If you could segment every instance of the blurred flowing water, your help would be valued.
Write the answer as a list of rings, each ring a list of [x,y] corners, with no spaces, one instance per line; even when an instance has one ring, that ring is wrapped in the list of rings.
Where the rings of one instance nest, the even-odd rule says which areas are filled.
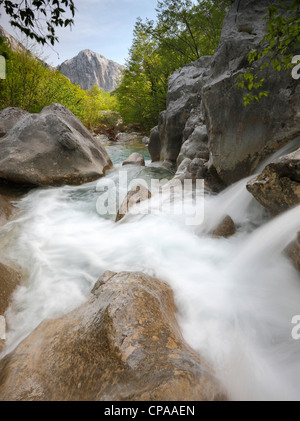
[[[109,179],[118,182],[121,162],[131,154],[131,145],[122,144],[118,155],[118,145],[106,146],[115,163],[115,169],[111,170],[104,179],[83,186],[40,189],[32,190],[18,205],[22,211],[22,216],[2,229],[2,247],[7,257],[13,259],[26,270],[28,276],[15,293],[13,302],[6,314],[8,328],[6,353],[14,349],[42,320],[63,315],[85,302],[94,284],[104,271],[141,271],[167,281],[173,289],[178,309],[178,318],[185,338],[211,365],[231,400],[300,400],[300,344],[291,337],[293,315],[300,314],[300,276],[283,252],[300,230],[300,206],[272,220],[246,190],[247,179],[240,181],[217,196],[206,195],[204,221],[200,226],[187,226],[186,215],[172,214],[128,215],[117,225],[111,217],[102,218],[96,211],[100,185]],[[158,166],[150,168],[147,160],[147,169],[129,167],[125,169],[130,180],[136,178],[171,178],[170,174]],[[229,239],[212,237],[211,232],[228,213],[237,224],[237,233]]]

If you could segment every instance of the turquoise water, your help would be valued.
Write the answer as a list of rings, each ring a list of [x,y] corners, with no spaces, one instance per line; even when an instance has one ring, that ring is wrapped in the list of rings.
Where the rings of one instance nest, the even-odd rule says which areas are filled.
[[[132,153],[137,152],[144,156],[145,161],[151,161],[151,157],[146,145],[142,143],[141,139],[137,139],[139,140],[135,140],[128,142],[115,142],[111,141],[105,142],[101,140],[101,144],[105,147],[114,165],[120,164],[128,158]]]

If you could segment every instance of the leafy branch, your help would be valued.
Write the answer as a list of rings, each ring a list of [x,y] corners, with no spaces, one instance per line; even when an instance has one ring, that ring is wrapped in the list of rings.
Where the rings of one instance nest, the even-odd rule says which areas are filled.
[[[48,44],[54,45],[58,39],[56,35],[56,27],[70,27],[74,24],[75,6],[73,0],[22,0],[18,3],[7,0],[0,0],[0,6],[3,6],[5,12],[10,18],[10,23],[12,26],[17,28],[28,37],[43,45]]]
[[[282,2],[277,5],[272,4],[269,8],[265,18],[268,22],[268,32],[264,37],[261,45],[259,48],[251,50],[248,56],[249,67],[246,73],[238,76],[237,80],[239,89],[247,90],[243,97],[245,106],[249,105],[269,95],[268,91],[262,89],[265,84],[265,78],[260,76],[265,69],[271,66],[275,71],[279,72],[293,68],[292,60],[295,53],[300,47],[300,0],[292,0],[294,1]],[[255,73],[258,66],[258,74]]]

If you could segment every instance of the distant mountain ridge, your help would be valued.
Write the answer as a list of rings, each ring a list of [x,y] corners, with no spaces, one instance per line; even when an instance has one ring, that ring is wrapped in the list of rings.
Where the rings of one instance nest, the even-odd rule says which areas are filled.
[[[56,68],[62,73],[72,82],[80,85],[83,89],[88,90],[92,88],[96,85],[100,88],[103,88],[105,91],[110,92],[117,88],[121,77],[121,71],[123,66],[111,60],[109,60],[103,56],[88,49],[82,51],[75,57],[65,61]]]
[[[10,47],[13,51],[19,51],[26,50],[25,46],[21,44],[18,40],[11,35],[0,25],[0,36],[1,36],[7,39],[7,41]]]

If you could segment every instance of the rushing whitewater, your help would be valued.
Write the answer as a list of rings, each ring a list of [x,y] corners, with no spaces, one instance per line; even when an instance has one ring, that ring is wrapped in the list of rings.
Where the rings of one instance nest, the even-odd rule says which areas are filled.
[[[85,302],[94,284],[104,271],[141,271],[166,281],[173,287],[178,310],[178,318],[186,340],[211,364],[232,400],[259,400],[274,399],[300,400],[300,343],[292,338],[292,318],[300,312],[300,290],[299,275],[283,252],[300,229],[300,206],[270,221],[262,208],[246,190],[247,180],[242,180],[219,195],[205,197],[204,222],[198,226],[186,226],[186,215],[154,214],[139,216],[127,215],[121,223],[115,224],[112,218],[103,218],[97,212],[97,201],[99,197],[99,184],[95,182],[84,186],[41,189],[37,189],[28,194],[18,205],[22,211],[21,218],[2,229],[4,254],[18,263],[28,275],[14,295],[14,300],[6,315],[8,327],[6,353],[10,351],[44,319],[61,316]],[[228,213],[237,224],[237,234],[229,239],[212,238],[211,231]],[[119,165],[106,176],[117,181]],[[140,169],[128,169],[131,179],[141,173]]]

